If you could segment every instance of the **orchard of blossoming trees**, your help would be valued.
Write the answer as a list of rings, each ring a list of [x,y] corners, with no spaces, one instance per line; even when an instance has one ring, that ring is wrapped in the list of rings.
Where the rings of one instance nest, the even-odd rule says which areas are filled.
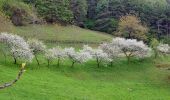
[[[98,48],[94,49],[93,48],[86,45],[80,50],[75,50],[75,48],[71,47],[63,49],[59,47],[56,47],[48,49],[47,48],[44,43],[38,40],[34,39],[30,39],[26,41],[21,37],[20,36],[6,33],[1,33],[0,36],[0,41],[2,45],[3,43],[3,48],[7,54],[8,52],[14,60],[15,65],[16,64],[18,60],[24,62],[30,62],[33,60],[34,56],[39,66],[40,63],[38,59],[38,55],[44,55],[44,58],[48,61],[48,67],[53,60],[57,60],[58,62],[57,66],[61,66],[60,65],[61,60],[68,59],[72,62],[71,67],[74,67],[75,64],[78,63],[82,64],[90,60],[95,60],[99,68],[102,63],[108,64],[109,63],[112,65],[116,59],[126,57],[129,64],[130,62],[132,57],[138,59],[144,59],[152,56],[154,53],[152,49],[142,41],[137,41],[136,39],[132,39],[118,38],[120,37],[115,38],[109,43],[105,43],[101,44]],[[156,48],[159,53],[162,54],[170,54],[170,46],[167,44],[162,44],[160,43]]]

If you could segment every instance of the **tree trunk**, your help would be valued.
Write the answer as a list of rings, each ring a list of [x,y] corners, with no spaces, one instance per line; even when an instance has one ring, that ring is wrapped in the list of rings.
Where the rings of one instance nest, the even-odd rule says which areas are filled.
[[[98,57],[97,59],[97,67],[99,68],[100,67],[100,63]]]
[[[17,64],[17,60],[14,56],[13,58],[14,60],[14,64]]]
[[[113,66],[113,62],[114,61],[110,62],[110,66],[112,67]]]
[[[123,52],[125,55],[127,59],[129,65],[130,61],[130,58],[131,54],[128,55],[124,50]]]
[[[60,65],[60,58],[58,58],[58,68]]]
[[[47,60],[48,65],[47,65],[49,68],[50,64],[50,60]]]
[[[75,68],[74,67],[75,62],[72,62],[71,68]]]
[[[130,56],[127,56],[128,64],[130,63]]]
[[[155,60],[158,56],[158,53],[155,49],[154,53],[155,51]]]
[[[39,67],[40,64],[39,61],[36,55],[35,54],[35,58]]]

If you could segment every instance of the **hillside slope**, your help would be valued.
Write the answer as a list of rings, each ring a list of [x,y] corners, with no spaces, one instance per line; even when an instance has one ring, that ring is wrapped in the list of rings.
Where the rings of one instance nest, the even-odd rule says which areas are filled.
[[[103,32],[98,32],[84,29],[74,26],[62,26],[55,24],[57,25],[34,25],[19,27],[14,27],[11,29],[13,33],[14,33],[18,34],[27,38],[35,38],[40,39],[46,41],[69,41],[86,42],[98,42],[107,41],[112,39],[112,36],[107,34],[101,33]]]
[[[107,34],[105,33],[94,31],[93,31],[86,29],[80,28],[76,26],[70,25],[66,26],[62,26],[57,24],[53,25],[55,24],[36,25],[32,25],[22,26],[17,27],[13,25],[12,24],[3,14],[4,13],[0,13],[0,32],[7,32],[15,34],[17,34],[26,38],[26,39],[30,38],[34,38],[42,40],[46,42],[55,42],[53,43],[59,42],[76,43],[100,43],[104,41],[109,41],[112,39],[112,35]]]

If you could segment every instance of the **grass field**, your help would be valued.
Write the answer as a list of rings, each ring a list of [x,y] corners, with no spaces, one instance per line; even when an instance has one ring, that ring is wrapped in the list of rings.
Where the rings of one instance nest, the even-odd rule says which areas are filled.
[[[55,60],[51,65],[49,69],[45,60],[40,55],[39,59],[42,64],[38,67],[35,61],[31,64],[27,64],[26,71],[21,79],[18,83],[11,87],[0,91],[0,100],[169,100],[170,98],[169,91],[170,93],[170,81],[169,77],[170,75],[170,71],[165,69],[161,69],[156,67],[157,64],[163,65],[165,64],[169,64],[170,58],[168,57],[161,57],[155,60],[151,58],[147,59],[143,61],[134,60],[129,65],[125,59],[121,59],[120,61],[116,61],[112,67],[108,66],[101,66],[101,68],[97,68],[95,61],[90,61],[82,65],[76,64],[74,68],[70,68],[71,62],[68,60],[63,61],[61,66],[57,68],[57,63]],[[52,40],[57,41],[86,41],[95,42],[110,41],[112,38],[112,36],[101,33],[83,29],[73,26],[69,26],[65,27],[57,25],[35,25],[37,26],[16,27],[12,27],[12,32],[18,34],[27,38],[37,38],[46,41]],[[15,78],[17,73],[19,69],[19,66],[13,64],[12,58],[8,57],[5,61],[5,58],[0,51],[0,83],[7,82]],[[69,46],[73,46],[77,48],[81,48],[82,44],[69,44],[51,43],[47,43],[48,47],[59,45],[64,47]]]
[[[157,68],[153,62],[162,63],[168,63],[170,60],[169,58],[161,58],[154,61],[150,59],[147,59],[143,61],[139,61],[135,60],[129,64],[124,59],[115,62],[113,67],[106,67],[102,66],[101,68],[97,68],[96,64],[93,60],[82,65],[78,64],[72,69],[70,66],[71,62],[69,60],[63,61],[61,66],[57,68],[57,63],[53,62],[49,69],[45,61],[41,56],[39,58],[41,62],[41,66],[37,67],[35,60],[32,64],[27,65],[27,70],[20,81],[12,87],[0,91],[0,100],[169,100],[170,98],[169,94],[170,88],[170,80],[167,78],[170,74],[169,70],[161,69]],[[1,83],[14,79],[19,69],[17,65],[12,64],[12,60],[10,57],[6,62],[2,54],[0,57],[0,75]]]
[[[90,61],[86,63],[82,64],[76,64],[73,69],[70,67],[72,62],[67,59],[62,62],[60,67],[57,66],[57,61],[53,61],[49,67],[47,67],[47,62],[43,56],[39,56],[40,66],[37,66],[35,59],[31,64],[27,63],[26,67],[26,71],[21,78],[16,84],[11,87],[1,90],[0,91],[0,100],[170,100],[170,70],[167,70],[167,67],[170,67],[170,57],[160,57],[156,59],[152,58],[148,58],[142,61],[137,60],[133,59],[131,63],[127,63],[126,59],[122,58],[114,62],[113,66],[108,66],[102,65],[98,68],[95,61]],[[43,40],[48,47],[53,47],[58,45],[62,47],[74,47],[77,49],[81,48],[85,44],[89,44],[90,46],[97,47],[99,43],[108,41],[112,41],[113,36],[105,33],[84,29],[74,26],[48,25],[31,25],[19,27],[15,27],[2,16],[1,13],[2,6],[5,0],[0,0],[0,32],[5,31],[20,35],[26,39],[30,38],[34,38],[38,39]],[[10,57],[5,58],[1,50],[3,46],[0,43],[0,84],[11,81],[11,80],[15,79],[20,67],[19,63],[18,65],[13,64],[13,59]],[[17,5],[18,2],[15,1]]]

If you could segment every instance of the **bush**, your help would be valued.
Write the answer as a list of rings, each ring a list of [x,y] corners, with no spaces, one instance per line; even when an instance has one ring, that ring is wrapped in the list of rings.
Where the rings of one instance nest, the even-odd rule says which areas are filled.
[[[95,24],[95,20],[87,19],[86,19],[84,23],[85,25],[84,24],[85,28],[91,29],[94,29]]]
[[[35,14],[33,12],[31,8],[31,7],[26,4],[22,2],[10,0],[7,1],[4,1],[3,5],[2,6],[3,12],[8,16],[9,16],[12,21],[13,24],[17,26],[20,26],[28,24],[33,22],[35,19],[35,17],[37,21],[37,18]]]

